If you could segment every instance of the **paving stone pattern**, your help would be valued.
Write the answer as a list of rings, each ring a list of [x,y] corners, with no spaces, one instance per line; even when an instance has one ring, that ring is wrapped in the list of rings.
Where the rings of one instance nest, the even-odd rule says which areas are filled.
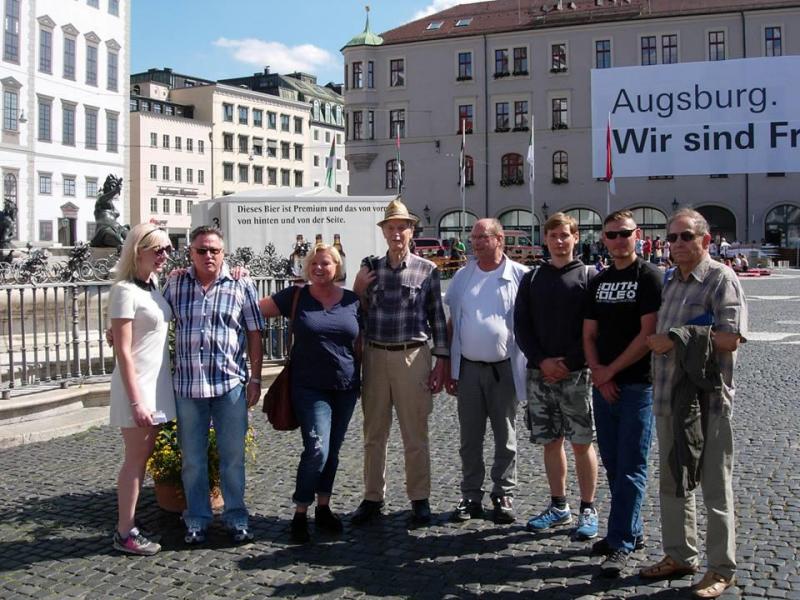
[[[116,516],[115,480],[121,457],[120,433],[106,426],[66,438],[0,451],[0,596],[4,598],[245,598],[266,596],[332,598],[380,597],[399,598],[502,598],[539,592],[541,598],[687,597],[688,579],[650,584],[635,576],[637,565],[661,558],[656,484],[650,485],[645,509],[647,545],[635,555],[622,579],[608,581],[597,576],[600,559],[588,556],[590,542],[571,542],[567,528],[536,535],[524,531],[525,519],[545,506],[548,496],[540,449],[531,445],[519,420],[519,487],[515,501],[519,519],[512,526],[497,526],[486,519],[458,525],[447,520],[459,497],[458,429],[454,399],[442,395],[436,399],[432,425],[434,523],[429,528],[410,529],[403,484],[401,447],[396,427],[392,434],[388,466],[387,514],[378,525],[353,529],[345,518],[346,532],[339,538],[313,534],[313,543],[302,547],[291,545],[288,535],[294,474],[300,450],[299,433],[275,433],[256,417],[258,463],[248,467],[247,495],[256,541],[242,546],[233,545],[217,522],[205,547],[184,547],[179,519],[158,509],[149,481],[143,492],[138,517],[162,535],[163,551],[153,558],[123,556],[110,547]],[[738,514],[739,587],[729,591],[725,597],[800,598],[797,543],[800,517],[800,401],[800,344],[752,341],[741,352],[735,413],[737,456],[735,484]],[[745,282],[746,294],[796,296],[782,300],[752,300],[750,330],[797,333],[784,341],[800,342],[800,277]],[[361,491],[361,417],[357,410],[342,453],[334,503],[337,511],[350,512],[359,504]],[[602,520],[607,516],[607,490],[602,476],[597,500]],[[576,484],[571,476],[568,496],[575,512],[578,502]],[[654,444],[651,481],[655,481],[657,462]]]

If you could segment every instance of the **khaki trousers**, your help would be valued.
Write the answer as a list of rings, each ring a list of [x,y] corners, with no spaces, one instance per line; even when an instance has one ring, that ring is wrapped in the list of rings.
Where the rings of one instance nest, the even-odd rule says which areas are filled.
[[[736,549],[734,503],[732,484],[733,454],[733,437],[730,417],[719,414],[709,414],[708,419],[700,483],[707,514],[707,530],[706,549],[708,569],[728,578],[736,571]],[[683,564],[698,565],[698,536],[697,531],[695,493],[690,491],[685,498],[676,498],[676,484],[668,463],[668,457],[673,445],[674,438],[672,417],[659,415],[656,419],[660,461],[660,492],[662,539],[665,554]]]
[[[430,496],[431,476],[428,430],[428,418],[432,411],[432,396],[427,384],[431,369],[431,353],[427,345],[407,350],[386,350],[373,347],[366,343],[364,351],[362,400],[364,437],[364,468],[365,500],[383,501],[386,487],[385,476],[386,452],[391,425],[393,405],[397,416],[404,448],[406,480],[406,490],[410,500],[426,499]]]

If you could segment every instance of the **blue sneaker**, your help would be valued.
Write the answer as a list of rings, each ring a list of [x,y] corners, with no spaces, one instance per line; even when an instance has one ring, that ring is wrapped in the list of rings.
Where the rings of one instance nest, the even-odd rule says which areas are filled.
[[[526,529],[534,532],[543,531],[552,527],[570,524],[572,521],[572,516],[568,504],[563,510],[557,508],[551,504],[540,514],[527,521]]]
[[[578,517],[577,526],[574,533],[575,540],[587,540],[595,538],[598,533],[598,518],[597,511],[592,508],[586,508]]]

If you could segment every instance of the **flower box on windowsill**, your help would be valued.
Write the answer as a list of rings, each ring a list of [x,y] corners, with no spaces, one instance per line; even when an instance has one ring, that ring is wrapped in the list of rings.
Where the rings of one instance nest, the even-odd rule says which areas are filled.
[[[496,79],[509,77],[510,73],[506,71],[504,72],[497,72],[494,74],[494,78]]]
[[[519,178],[513,177],[509,178],[501,179],[500,184],[503,187],[515,185],[524,185],[524,178]]]
[[[552,182],[554,184],[559,185],[568,183],[568,178],[562,177],[553,177]]]
[[[560,122],[562,123],[557,123],[553,124],[552,129],[555,130],[564,130],[568,129],[568,125],[566,123]]]
[[[525,126],[521,127],[514,127],[512,131],[515,132],[525,132],[529,131],[529,127],[528,126]]]
[[[513,71],[512,75],[513,74],[515,76],[525,76],[529,75],[529,74],[528,70],[521,70],[519,71]]]
[[[497,133],[502,133],[509,132],[511,128],[507,127],[499,127],[494,130],[496,134]]]
[[[456,80],[456,81],[460,82],[465,81],[470,81],[473,79],[472,76],[458,76]]]
[[[552,67],[550,70],[551,73],[565,73],[567,72],[567,68],[565,67]]]
[[[471,128],[466,128],[466,130],[462,132],[462,130],[458,130],[456,134],[461,135],[463,133],[467,134],[471,134],[473,133],[473,129]]]

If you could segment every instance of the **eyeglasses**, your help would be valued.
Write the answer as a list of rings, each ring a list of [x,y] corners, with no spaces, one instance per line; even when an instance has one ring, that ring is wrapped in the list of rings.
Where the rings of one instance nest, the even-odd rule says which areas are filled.
[[[172,248],[171,244],[166,246],[153,248],[154,254],[157,256],[162,256],[170,254],[172,252]]]
[[[222,248],[203,248],[193,247],[194,251],[201,255],[211,254],[212,256],[216,256],[222,252]]]
[[[624,230],[610,231],[606,231],[605,236],[610,240],[615,240],[619,236],[626,239],[631,237],[636,230],[635,229],[631,230],[623,229]]]
[[[471,235],[470,234],[469,239],[473,241],[486,240],[497,237],[499,235],[497,234],[482,234],[480,235]]]
[[[674,243],[678,240],[679,236],[681,240],[685,242],[689,242],[693,240],[701,234],[690,231],[683,231],[678,234],[676,233],[670,233],[666,235],[667,242]]]

